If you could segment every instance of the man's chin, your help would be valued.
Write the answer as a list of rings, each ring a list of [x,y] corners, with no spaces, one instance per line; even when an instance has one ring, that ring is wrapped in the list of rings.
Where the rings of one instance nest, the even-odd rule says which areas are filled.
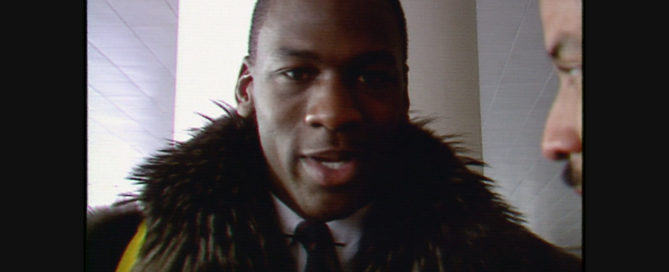
[[[338,188],[324,188],[320,187],[310,193],[308,197],[297,198],[297,203],[305,218],[326,221],[339,219],[347,217],[371,201],[371,197],[366,191],[354,186],[349,187],[347,188],[340,187]]]
[[[327,222],[333,220],[345,218],[349,216],[362,207],[362,205],[340,205],[344,203],[338,202],[332,202],[324,205],[321,205],[325,203],[311,203],[312,206],[302,208],[303,214],[302,216],[306,219],[318,220]]]

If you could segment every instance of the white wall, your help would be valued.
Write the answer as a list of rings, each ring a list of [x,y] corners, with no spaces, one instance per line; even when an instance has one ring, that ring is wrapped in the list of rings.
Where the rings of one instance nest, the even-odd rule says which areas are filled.
[[[402,0],[408,27],[409,43],[409,91],[413,110],[417,110],[417,115],[439,117],[431,127],[444,134],[464,134],[462,139],[466,147],[472,150],[470,156],[481,160],[481,129],[478,72],[477,34],[476,23],[476,1],[443,0],[439,1]]]
[[[232,105],[236,105],[234,98],[234,89],[243,58],[246,54],[248,35],[250,28],[250,19],[255,1],[243,0],[179,0],[179,30],[177,52],[177,69],[174,130],[174,140],[181,141],[190,138],[187,132],[188,128],[200,128],[206,120],[194,113],[198,112],[211,117],[218,117],[224,112],[211,101],[224,101]]]

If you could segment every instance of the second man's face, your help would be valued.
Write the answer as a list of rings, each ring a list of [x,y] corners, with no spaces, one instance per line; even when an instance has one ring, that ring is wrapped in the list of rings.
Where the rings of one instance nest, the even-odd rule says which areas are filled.
[[[239,106],[250,108],[255,113],[262,149],[271,173],[273,192],[303,217],[315,219],[330,220],[348,216],[371,200],[379,183],[378,177],[384,170],[381,150],[391,148],[382,139],[395,133],[397,128],[408,121],[408,106],[406,72],[403,53],[403,43],[397,21],[386,4],[379,1],[329,1],[289,0],[270,6],[267,17],[259,32],[256,58],[253,63],[247,62],[246,83],[240,85],[248,99]]]
[[[583,100],[582,86],[583,82],[582,67],[582,0],[541,0],[540,5],[546,49],[551,58],[560,82],[559,89],[546,123],[542,145],[543,153],[547,158],[555,160],[569,160],[564,175],[565,180],[580,193],[582,184],[582,104]]]

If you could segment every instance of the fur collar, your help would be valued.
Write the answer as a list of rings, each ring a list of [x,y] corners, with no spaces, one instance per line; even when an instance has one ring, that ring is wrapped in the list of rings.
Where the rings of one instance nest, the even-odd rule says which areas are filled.
[[[136,170],[132,178],[145,186],[135,199],[142,207],[149,230],[134,271],[295,271],[282,235],[279,231],[275,210],[267,186],[266,168],[258,140],[255,126],[237,115],[233,109],[225,108],[227,114],[198,131],[191,140],[162,151]],[[483,165],[478,161],[457,155],[452,138],[436,136],[424,127],[425,122],[415,122],[402,129],[393,152],[389,157],[394,164],[387,176],[387,183],[365,221],[365,232],[355,261],[360,271],[561,271],[555,263],[564,256],[551,245],[538,238],[521,226],[519,216],[490,190],[490,180],[468,169],[465,165]]]

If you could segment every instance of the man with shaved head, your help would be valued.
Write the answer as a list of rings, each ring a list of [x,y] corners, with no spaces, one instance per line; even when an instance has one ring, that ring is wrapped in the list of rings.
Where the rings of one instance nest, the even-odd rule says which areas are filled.
[[[409,120],[407,48],[406,22],[399,2],[390,0],[278,0],[259,1],[254,12],[248,55],[243,61],[236,88],[237,108],[224,107],[228,113],[214,120],[191,139],[150,159],[132,177],[144,186],[132,201],[89,214],[87,262],[96,271],[246,271],[580,271],[580,261],[534,235],[520,224],[521,218],[490,190],[490,180],[468,169],[467,165],[482,165],[477,161],[457,154],[455,144],[423,127],[425,122]]]

